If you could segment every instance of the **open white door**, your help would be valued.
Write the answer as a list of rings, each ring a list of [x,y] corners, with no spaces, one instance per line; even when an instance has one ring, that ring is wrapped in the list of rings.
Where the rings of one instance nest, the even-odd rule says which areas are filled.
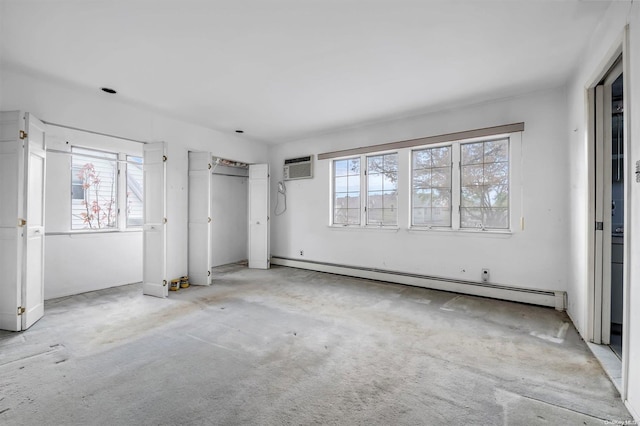
[[[159,297],[168,297],[168,288],[166,274],[166,184],[165,176],[166,165],[165,142],[160,142],[144,144],[144,202],[143,215],[144,219],[143,234],[143,294]]]
[[[20,331],[22,327],[20,313],[22,302],[22,283],[23,231],[22,223],[24,194],[22,190],[23,186],[24,166],[24,153],[23,142],[20,138],[21,133],[20,112],[0,112],[0,269],[3,277],[0,281],[0,329],[12,331]]]
[[[211,206],[211,152],[189,152],[188,213],[188,272],[190,284],[199,285],[209,285],[211,281]]]
[[[249,253],[248,264],[249,268],[264,269],[268,269],[270,265],[269,226],[269,164],[257,164],[249,166]]]
[[[0,282],[0,329],[15,331],[25,330],[43,316],[44,308],[43,274],[44,270],[44,194],[45,162],[45,135],[43,123],[32,116],[15,111],[0,113],[0,270],[3,278]]]
[[[25,330],[41,318],[44,313],[44,251],[45,237],[44,232],[45,210],[45,172],[46,162],[45,127],[43,123],[32,115],[25,113],[25,127],[28,131],[25,146],[25,208],[26,224],[23,228],[24,251],[22,297],[22,329]]]

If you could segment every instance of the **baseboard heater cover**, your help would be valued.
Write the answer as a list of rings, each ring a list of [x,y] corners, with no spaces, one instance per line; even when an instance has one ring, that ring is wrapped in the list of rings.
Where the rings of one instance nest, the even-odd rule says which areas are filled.
[[[353,266],[324,262],[295,259],[277,256],[271,256],[271,264],[355,277],[389,282],[445,291],[537,305],[551,307],[559,311],[565,311],[566,292],[558,291],[531,289],[495,284],[438,277],[388,270]]]

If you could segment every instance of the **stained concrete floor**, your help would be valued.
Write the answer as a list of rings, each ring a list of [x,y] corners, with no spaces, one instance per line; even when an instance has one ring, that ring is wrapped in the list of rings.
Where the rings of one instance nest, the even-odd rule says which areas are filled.
[[[47,301],[45,317],[24,333],[0,332],[0,425],[286,425],[290,424],[373,425],[602,425],[605,420],[631,420],[616,391],[564,313],[545,308],[280,267],[265,271],[233,265],[216,269],[214,286],[184,289],[164,299],[142,296],[139,284]]]

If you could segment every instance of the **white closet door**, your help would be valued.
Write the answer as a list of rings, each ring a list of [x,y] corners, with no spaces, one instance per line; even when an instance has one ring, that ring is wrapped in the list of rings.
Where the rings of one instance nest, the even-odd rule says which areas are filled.
[[[249,268],[264,269],[268,269],[270,264],[269,255],[270,250],[269,243],[269,168],[268,164],[249,165],[249,255],[248,264]]]
[[[166,276],[166,177],[166,155],[164,142],[144,144],[144,202],[143,215],[144,219],[143,234],[143,294],[164,298],[168,296],[168,288]]]
[[[188,221],[188,272],[190,284],[199,285],[209,285],[211,281],[211,204],[211,152],[189,152]]]
[[[25,209],[26,223],[23,234],[24,248],[22,298],[22,306],[25,310],[22,314],[22,329],[25,330],[41,318],[44,313],[44,258],[45,234],[44,230],[45,210],[45,171],[46,163],[45,126],[40,120],[27,113],[25,119],[27,134],[27,141],[25,145],[25,158],[26,162],[25,179]]]
[[[0,329],[12,331],[20,331],[22,326],[18,311],[22,301],[22,283],[23,229],[20,225],[23,218],[23,183],[21,178],[23,174],[24,154],[23,143],[20,137],[21,124],[19,111],[0,113],[0,269],[2,277],[0,281]]]
[[[15,331],[25,330],[43,316],[44,308],[43,274],[44,270],[44,194],[45,162],[45,135],[43,123],[32,116],[15,111],[0,113],[0,269],[2,276],[0,283],[0,329]]]

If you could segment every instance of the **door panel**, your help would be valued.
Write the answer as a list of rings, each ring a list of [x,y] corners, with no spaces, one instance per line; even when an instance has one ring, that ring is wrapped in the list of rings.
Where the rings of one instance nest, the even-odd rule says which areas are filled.
[[[144,144],[144,163],[143,167],[144,183],[144,202],[143,215],[144,219],[143,234],[143,294],[159,297],[168,297],[168,288],[166,276],[166,205],[165,201],[166,195],[166,182],[165,177],[166,165],[165,146],[164,142]]]
[[[17,311],[22,301],[22,274],[23,240],[22,236],[23,228],[18,226],[18,219],[22,218],[23,206],[23,191],[18,189],[23,187],[22,176],[22,166],[24,162],[24,152],[22,142],[19,138],[19,133],[21,129],[20,114],[17,110],[10,112],[0,112],[0,270],[2,274],[0,281],[0,329],[12,331],[20,331],[22,327],[21,318]]]
[[[210,223],[211,207],[211,152],[189,152],[189,193],[188,214],[189,218],[188,225],[188,265],[189,283],[196,285],[208,285],[212,282],[210,276],[211,270],[211,227]]]
[[[595,203],[594,210],[596,223],[601,225],[595,227],[594,236],[594,277],[593,300],[593,342],[599,344],[609,344],[611,328],[611,286],[612,268],[611,263],[612,229],[612,96],[611,88],[613,83],[622,73],[622,67],[621,63],[609,71],[603,82],[595,87],[595,157],[595,183],[594,187]]]
[[[249,268],[265,269],[269,269],[269,254],[270,250],[269,243],[269,169],[268,164],[259,164],[255,165],[250,165],[249,174],[249,257]]]
[[[26,166],[26,205],[25,209],[26,215],[26,225],[24,234],[25,254],[24,260],[22,296],[22,305],[24,309],[22,316],[22,329],[26,330],[44,315],[44,260],[45,230],[44,226],[45,192],[45,174],[46,160],[45,127],[41,121],[27,113],[25,117],[29,143],[25,144],[27,161]]]

